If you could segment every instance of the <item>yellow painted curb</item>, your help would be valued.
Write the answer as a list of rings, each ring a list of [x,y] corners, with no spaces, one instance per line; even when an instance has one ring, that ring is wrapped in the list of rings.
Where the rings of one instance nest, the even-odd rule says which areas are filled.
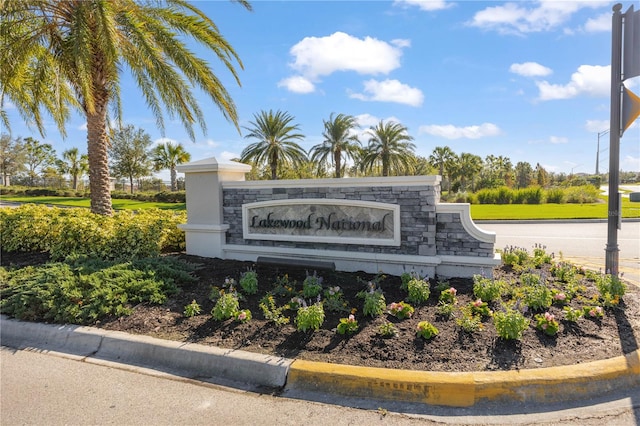
[[[342,365],[300,360],[294,360],[288,372],[286,389],[330,393],[347,396],[461,407],[467,407],[483,401],[552,402],[578,400],[586,397],[600,395],[611,390],[640,385],[640,355],[637,350],[627,355],[578,365],[512,371],[486,372],[436,372],[377,368]]]

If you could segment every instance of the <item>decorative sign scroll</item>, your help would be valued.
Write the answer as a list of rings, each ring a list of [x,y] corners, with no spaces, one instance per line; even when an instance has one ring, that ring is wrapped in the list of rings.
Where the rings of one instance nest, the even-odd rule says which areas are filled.
[[[287,199],[252,203],[242,205],[243,238],[280,241],[375,245],[384,246],[400,246],[400,205],[375,202],[335,199]]]

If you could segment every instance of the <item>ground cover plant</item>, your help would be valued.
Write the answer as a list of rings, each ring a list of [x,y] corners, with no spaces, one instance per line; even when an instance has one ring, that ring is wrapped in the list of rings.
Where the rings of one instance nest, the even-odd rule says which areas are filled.
[[[202,258],[176,253],[139,262],[153,265],[151,277],[135,279],[135,285],[124,278],[142,273],[129,270],[133,262],[111,262],[96,269],[97,261],[77,257],[46,265],[50,255],[40,252],[2,252],[0,275],[1,309],[4,314],[35,321],[84,323],[107,329],[301,359],[369,366],[439,371],[488,371],[568,365],[619,356],[637,349],[640,332],[640,301],[638,289],[616,278],[583,269],[556,258],[541,247],[527,249],[512,247],[503,250],[504,263],[493,271],[494,277],[440,280],[409,273],[403,278],[380,274],[348,273],[257,265],[249,262]],[[425,300],[424,286],[410,303],[408,282],[412,280],[428,282],[429,292]],[[155,283],[164,273],[180,270],[179,277]],[[252,283],[239,285],[243,277]]]

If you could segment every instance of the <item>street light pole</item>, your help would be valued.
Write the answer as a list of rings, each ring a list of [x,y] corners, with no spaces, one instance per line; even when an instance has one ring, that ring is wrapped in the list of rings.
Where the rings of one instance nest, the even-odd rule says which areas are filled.
[[[622,66],[622,16],[621,11],[622,5],[619,3],[613,6],[612,27],[612,46],[610,124],[609,187],[608,214],[608,234],[605,252],[605,272],[614,276],[618,276],[619,268],[619,248],[617,239],[620,211],[619,195],[619,147],[621,134],[620,129],[621,118]]]
[[[599,161],[600,143],[600,137],[609,133],[609,129],[597,133],[597,146],[596,161],[595,174],[599,176],[599,165],[600,159]]]

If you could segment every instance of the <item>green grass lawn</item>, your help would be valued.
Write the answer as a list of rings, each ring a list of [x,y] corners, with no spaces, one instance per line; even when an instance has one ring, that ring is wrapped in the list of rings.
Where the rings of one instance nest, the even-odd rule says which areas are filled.
[[[471,205],[471,215],[474,220],[491,220],[542,219],[607,219],[608,202],[603,203],[581,204],[558,204],[522,205],[501,205],[475,204]],[[628,198],[623,198],[622,208],[623,218],[640,218],[640,203],[631,203]]]
[[[90,199],[79,197],[56,197],[40,196],[36,197],[18,196],[2,196],[2,200],[7,201],[25,203],[45,204],[58,206],[81,207],[90,208]],[[175,203],[145,202],[136,200],[122,199],[112,199],[113,208],[117,210],[138,210],[154,208],[165,210],[185,210],[185,203]]]
[[[589,204],[578,204],[500,205],[476,204],[471,205],[471,215],[474,220],[505,220],[528,219],[606,219],[608,206],[605,198],[605,202]],[[26,203],[31,203],[90,208],[90,203],[89,199],[77,197],[21,197],[3,196],[2,200]],[[112,203],[115,210],[137,210],[155,208],[166,210],[185,210],[185,203],[168,203],[146,202],[124,199],[113,199]],[[628,198],[623,198],[623,218],[640,218],[640,203],[631,203]]]

